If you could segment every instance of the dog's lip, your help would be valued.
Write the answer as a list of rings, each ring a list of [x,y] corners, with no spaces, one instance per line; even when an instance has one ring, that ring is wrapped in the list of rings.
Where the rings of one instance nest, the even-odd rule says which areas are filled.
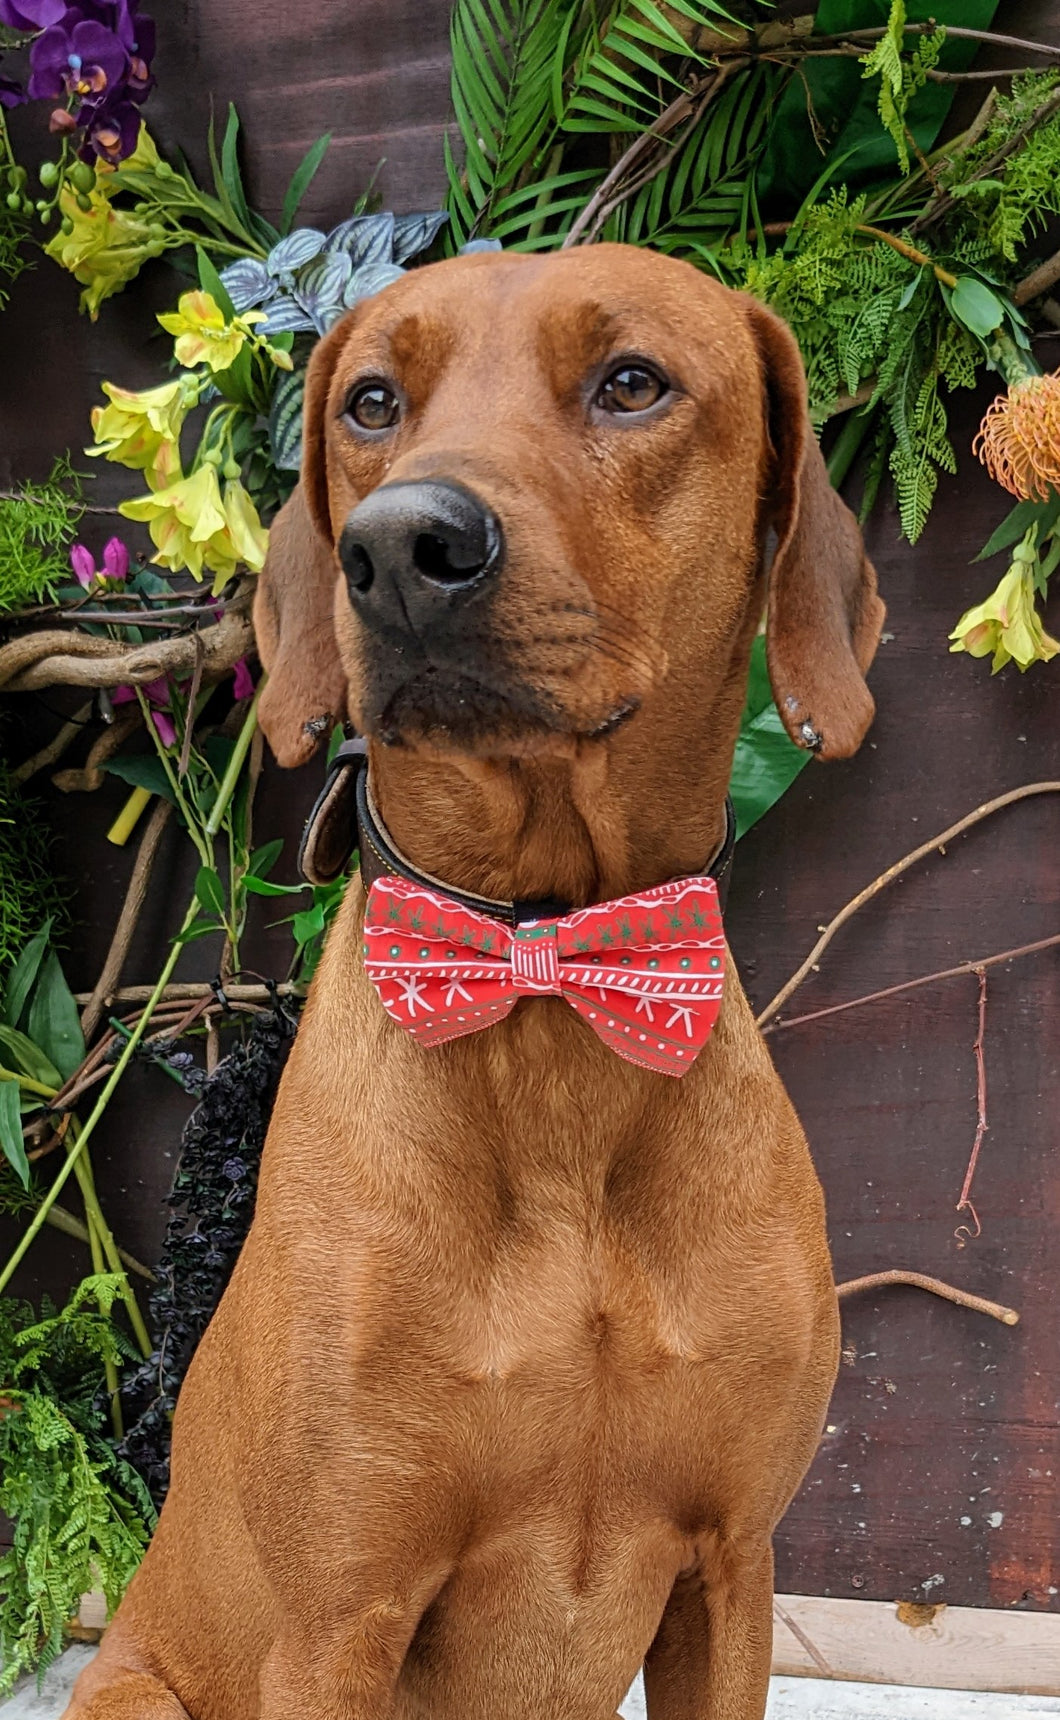
[[[585,739],[604,739],[615,733],[621,726],[635,715],[640,708],[641,701],[638,697],[632,696],[622,701],[599,725],[585,733]]]

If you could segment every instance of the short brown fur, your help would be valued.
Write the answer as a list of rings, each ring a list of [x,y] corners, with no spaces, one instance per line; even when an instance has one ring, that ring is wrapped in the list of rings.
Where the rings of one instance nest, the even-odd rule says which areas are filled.
[[[384,1014],[360,964],[361,890],[352,885],[335,926],[275,1105],[252,1233],[189,1373],[175,1418],[172,1489],[147,1557],[66,1714],[78,1720],[609,1720],[643,1660],[650,1720],[762,1720],[771,1657],[772,1532],[813,1455],[837,1364],[837,1319],[820,1192],[803,1135],[731,971],[714,1035],[686,1078],[674,1081],[617,1059],[559,999],[525,999],[502,1025],[428,1051]],[[873,715],[864,679],[883,615],[855,522],[831,490],[806,416],[803,374],[791,335],[771,314],[676,261],[602,245],[545,259],[475,256],[422,269],[353,312],[322,341],[310,365],[303,486],[276,526],[256,608],[261,652],[271,675],[261,718],[281,763],[304,760],[342,703],[368,735],[376,799],[398,845],[427,872],[496,897],[559,895],[581,904],[703,869],[718,844],[751,644],[767,597],[762,557],[770,527],[778,537],[769,593],[769,663],[783,720],[825,758],[853,752]],[[333,547],[352,508],[383,481],[446,478],[476,489],[503,522],[508,551],[481,646],[464,639],[488,714],[466,732],[435,712],[421,684],[397,686],[374,707],[378,651],[354,615]],[[633,352],[649,357],[675,380],[674,401],[643,426],[602,424],[588,403],[609,362]],[[351,385],[379,373],[397,378],[404,416],[392,438],[359,440],[342,417]]]

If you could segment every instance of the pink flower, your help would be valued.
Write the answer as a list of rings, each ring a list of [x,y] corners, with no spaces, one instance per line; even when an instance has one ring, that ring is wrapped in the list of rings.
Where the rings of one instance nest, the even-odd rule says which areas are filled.
[[[238,660],[234,666],[233,697],[238,702],[253,696],[255,689],[254,681],[244,656]]]
[[[85,545],[78,543],[72,544],[69,554],[71,566],[79,583],[88,591],[97,585],[104,589],[110,589],[125,582],[129,568],[129,552],[123,541],[115,536],[109,539],[103,550],[103,570],[97,569],[93,555]]]
[[[122,540],[115,536],[108,540],[103,549],[103,564],[106,578],[122,583],[126,579],[129,568],[129,552]]]
[[[167,678],[163,676],[142,685],[140,690],[153,708],[149,715],[165,748],[173,747],[177,738],[176,730],[168,711],[170,700],[170,691]],[[134,702],[138,691],[130,685],[120,685],[111,691],[111,701],[114,706]]]
[[[78,581],[86,590],[90,588],[96,579],[96,567],[94,559],[87,547],[80,543],[75,543],[70,547],[69,556],[72,569]]]

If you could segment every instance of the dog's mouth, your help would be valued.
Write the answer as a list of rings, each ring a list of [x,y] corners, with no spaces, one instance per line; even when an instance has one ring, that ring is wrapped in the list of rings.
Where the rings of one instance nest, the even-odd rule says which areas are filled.
[[[387,745],[427,744],[481,754],[502,751],[518,755],[546,751],[558,742],[605,741],[634,716],[641,702],[635,694],[586,697],[572,686],[570,699],[554,685],[531,680],[511,662],[512,653],[501,644],[472,656],[464,649],[454,661],[405,635],[400,642],[375,639],[365,656],[359,727]]]

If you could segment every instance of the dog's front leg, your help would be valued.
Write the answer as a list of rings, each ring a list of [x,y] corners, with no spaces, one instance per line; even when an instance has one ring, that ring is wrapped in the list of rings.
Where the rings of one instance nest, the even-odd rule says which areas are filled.
[[[770,1543],[709,1556],[698,1570],[678,1580],[667,1603],[657,1634],[645,1661],[644,1676],[649,1720],[763,1720],[767,1703],[772,1645],[773,1557]]]
[[[398,1604],[378,1603],[365,1610],[355,1622],[323,1623],[312,1629],[303,1623],[283,1629],[274,1641],[261,1669],[259,1720],[389,1720],[393,1710],[395,1686],[420,1612]]]

